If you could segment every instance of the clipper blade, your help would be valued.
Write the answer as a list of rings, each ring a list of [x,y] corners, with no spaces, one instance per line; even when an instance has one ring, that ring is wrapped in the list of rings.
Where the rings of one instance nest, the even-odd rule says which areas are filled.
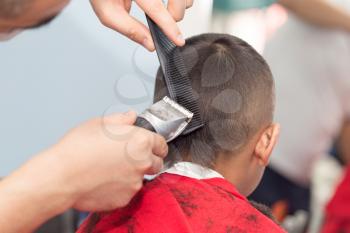
[[[164,97],[163,99],[157,102],[140,114],[136,122],[136,125],[156,132],[163,136],[168,143],[180,135],[186,128],[191,121],[193,117],[193,113],[188,110],[174,101],[168,97]]]
[[[166,95],[163,99],[163,101],[170,105],[175,109],[176,109],[182,113],[186,116],[187,116],[188,120],[189,123],[192,119],[194,114],[188,110],[184,107],[177,103],[168,97]]]

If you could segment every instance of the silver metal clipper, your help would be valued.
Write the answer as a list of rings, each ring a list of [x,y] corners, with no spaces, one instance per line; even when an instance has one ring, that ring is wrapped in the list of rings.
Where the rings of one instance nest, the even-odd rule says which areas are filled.
[[[193,117],[193,113],[188,110],[169,98],[170,97],[164,97],[163,99],[157,102],[141,113],[137,118],[135,125],[149,130],[157,133],[161,135],[165,138],[167,142],[171,141],[181,134],[185,129]]]

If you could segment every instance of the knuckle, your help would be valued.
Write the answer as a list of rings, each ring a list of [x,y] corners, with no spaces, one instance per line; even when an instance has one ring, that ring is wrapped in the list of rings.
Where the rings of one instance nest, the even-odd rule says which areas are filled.
[[[151,139],[148,137],[143,135],[141,136],[142,135],[138,136],[135,140],[136,145],[140,148],[140,149],[145,150],[149,149],[151,145]]]
[[[131,39],[135,41],[137,40],[137,31],[133,28],[129,29],[126,33],[126,36]]]
[[[186,6],[187,9],[192,7],[193,5],[193,1],[189,1]]]
[[[153,162],[150,158],[149,156],[143,163],[144,163],[143,166],[144,170],[147,170],[153,167]]]
[[[113,21],[111,16],[110,13],[109,13],[105,10],[103,11],[102,11],[98,13],[98,17],[102,25],[109,28],[113,28],[113,24],[112,21]]]
[[[106,16],[101,16],[103,17],[100,17],[101,24],[106,27],[111,28],[112,28],[112,25]]]
[[[152,160],[148,154],[146,154],[141,157],[143,158],[139,160],[137,166],[137,168],[138,172],[142,174],[146,172],[145,171],[149,170],[153,165],[153,161]]]
[[[175,14],[173,17],[176,22],[183,20],[184,16],[183,14]]]
[[[97,13],[97,15],[101,23],[102,23],[105,27],[108,21],[108,18],[105,12],[106,11],[101,11]]]
[[[105,16],[101,15],[100,14],[99,19],[101,24],[106,27],[110,28],[111,26],[109,22]]]

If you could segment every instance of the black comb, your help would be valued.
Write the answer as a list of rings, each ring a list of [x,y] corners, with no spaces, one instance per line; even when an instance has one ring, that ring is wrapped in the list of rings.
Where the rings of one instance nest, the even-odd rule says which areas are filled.
[[[182,134],[183,135],[188,134],[200,128],[204,125],[201,118],[199,104],[196,97],[194,95],[192,86],[190,80],[188,76],[187,71],[184,60],[181,54],[180,50],[162,31],[153,20],[146,15],[147,22],[155,45],[156,50],[159,60],[161,68],[163,72],[166,85],[171,99],[173,100],[194,114],[193,118]]]

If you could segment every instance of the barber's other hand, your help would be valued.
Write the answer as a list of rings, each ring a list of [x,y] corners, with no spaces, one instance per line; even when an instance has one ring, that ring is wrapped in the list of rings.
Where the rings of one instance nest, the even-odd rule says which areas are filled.
[[[142,45],[150,51],[154,51],[154,45],[149,31],[147,27],[129,14],[133,0],[90,0],[96,14],[104,25],[126,36],[136,42]],[[185,42],[177,25],[176,22],[182,20],[186,9],[192,6],[194,0],[169,0],[167,9],[161,0],[134,0],[141,9],[151,18],[155,21],[164,32],[176,45],[180,46],[184,45]]]
[[[154,174],[160,171],[163,165],[163,159],[166,155],[168,150],[167,145],[163,137],[146,130],[132,126],[136,119],[136,115],[133,111],[124,114],[120,114],[92,120],[74,129],[70,132],[53,148],[58,164],[62,167],[65,186],[71,188],[72,206],[75,208],[88,211],[95,211],[110,210],[119,207],[125,206],[142,186],[143,178],[144,174]]]

